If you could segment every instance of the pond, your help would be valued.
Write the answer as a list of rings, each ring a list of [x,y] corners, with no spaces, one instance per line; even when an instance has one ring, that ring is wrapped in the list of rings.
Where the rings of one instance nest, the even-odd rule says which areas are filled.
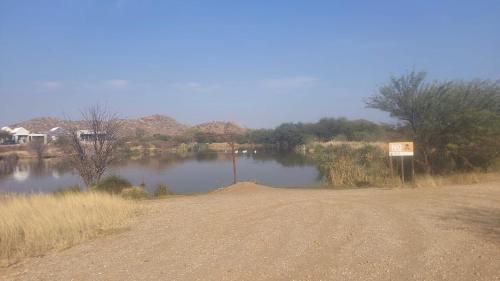
[[[121,160],[111,166],[107,174],[116,174],[128,179],[133,184],[138,186],[143,181],[151,192],[158,183],[165,183],[171,191],[183,194],[208,191],[231,184],[233,176],[231,155],[223,153],[206,153],[190,154],[182,156],[172,155]],[[279,187],[293,187],[316,186],[321,184],[318,172],[314,164],[304,156],[294,153],[284,153],[268,152],[264,153],[237,155],[237,181],[256,181],[262,184]],[[0,161],[0,192],[51,192],[57,189],[77,184],[83,185],[78,173],[70,168],[66,161],[54,159],[40,161],[18,161],[14,163],[7,163],[7,161]]]

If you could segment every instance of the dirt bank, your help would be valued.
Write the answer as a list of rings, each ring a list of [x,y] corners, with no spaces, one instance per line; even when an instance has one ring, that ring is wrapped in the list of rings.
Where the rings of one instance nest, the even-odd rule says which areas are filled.
[[[292,189],[275,189],[248,183],[241,183],[228,189],[204,195],[181,197],[144,203],[146,212],[129,231],[103,238],[39,258],[34,258],[0,271],[0,280],[500,280],[500,182],[491,182],[476,185],[410,189],[316,190]]]
[[[18,157],[22,159],[35,159],[37,156],[34,151],[30,149],[28,145],[0,145],[0,159],[7,157],[14,154]],[[60,149],[56,147],[49,145],[44,153],[44,158],[55,158],[64,156],[64,152]]]

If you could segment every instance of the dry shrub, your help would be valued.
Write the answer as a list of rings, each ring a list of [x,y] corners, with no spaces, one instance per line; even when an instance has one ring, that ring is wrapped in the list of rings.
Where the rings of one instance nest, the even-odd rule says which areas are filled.
[[[388,143],[386,142],[372,141],[374,142],[352,141],[333,140],[325,142],[316,141],[310,142],[307,146],[308,151],[314,152],[316,149],[327,148],[333,146],[347,145],[353,148],[353,149],[357,149],[362,148],[368,146],[374,146],[379,148],[388,153]]]
[[[130,216],[136,212],[136,205],[131,201],[115,196],[104,193],[84,192],[86,193],[69,193],[57,196],[50,194],[40,194],[27,196],[17,195],[11,195],[1,198],[0,211],[0,265],[4,266],[14,263],[20,258],[24,257],[41,255],[51,249],[63,249],[101,234],[113,232],[126,226]]]
[[[124,198],[128,199],[132,199],[136,200],[149,198],[150,196],[145,190],[144,188],[140,187],[130,187],[128,188],[124,188],[121,192],[121,196]]]
[[[372,145],[366,145],[355,148],[345,143],[340,145],[332,145],[316,151],[316,156],[319,170],[322,176],[331,184],[338,186],[363,186],[374,185],[379,186],[385,184],[389,178],[388,161],[386,154],[380,147]]]
[[[153,193],[153,195],[155,198],[159,198],[172,195],[175,195],[175,193],[170,190],[169,189],[166,184],[162,183],[158,183],[160,184],[157,184]]]

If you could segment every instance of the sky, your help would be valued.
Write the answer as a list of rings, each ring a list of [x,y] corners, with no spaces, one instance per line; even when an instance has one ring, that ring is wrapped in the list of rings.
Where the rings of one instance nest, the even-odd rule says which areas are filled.
[[[0,126],[41,116],[78,118],[80,110],[97,103],[104,104],[124,119],[159,113],[167,115],[187,124],[218,120],[235,121],[250,128],[273,127],[283,122],[311,122],[323,117],[361,118],[379,122],[393,122],[386,113],[366,108],[363,100],[372,95],[394,75],[401,75],[413,69],[427,71],[429,79],[500,79],[500,1],[436,1],[432,0],[410,1],[197,1],[144,1],[124,0],[48,1],[0,0]]]

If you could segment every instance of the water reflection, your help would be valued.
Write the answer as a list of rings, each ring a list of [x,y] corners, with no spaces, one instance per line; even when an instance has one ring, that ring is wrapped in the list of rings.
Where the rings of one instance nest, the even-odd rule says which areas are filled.
[[[22,181],[20,182],[27,180],[29,176],[29,169],[25,169],[27,168],[20,165],[18,166],[16,166],[13,172],[13,178],[17,181]]]
[[[157,183],[166,183],[173,192],[186,193],[208,191],[215,188],[230,184],[232,179],[231,153],[223,153],[206,152],[201,153],[180,155],[173,154],[150,156],[146,154],[142,157],[132,158],[122,158],[116,161],[110,168],[109,174],[117,174],[128,179],[136,186],[143,182],[151,191]],[[318,173],[313,163],[305,157],[292,153],[284,153],[265,152],[257,154],[237,155],[238,180],[255,180],[261,183],[276,186],[301,186],[318,184]],[[39,162],[35,161],[0,161],[0,191],[17,192],[49,192],[59,188],[77,184],[82,184],[79,176],[64,159],[58,160],[51,159]]]

